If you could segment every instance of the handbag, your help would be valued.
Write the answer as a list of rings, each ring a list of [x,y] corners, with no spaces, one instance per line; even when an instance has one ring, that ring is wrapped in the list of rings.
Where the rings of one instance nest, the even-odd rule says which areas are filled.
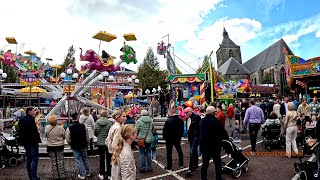
[[[149,132],[151,124],[150,124],[147,132],[145,137],[144,138],[138,139],[138,146],[141,148],[145,148],[145,140]],[[141,129],[141,126],[138,128]]]

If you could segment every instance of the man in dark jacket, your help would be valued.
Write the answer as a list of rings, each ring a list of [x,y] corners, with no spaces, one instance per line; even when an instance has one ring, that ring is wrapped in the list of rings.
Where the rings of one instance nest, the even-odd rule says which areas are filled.
[[[20,120],[19,125],[19,134],[20,142],[24,147],[26,152],[27,162],[27,169],[29,177],[31,180],[38,179],[37,176],[38,155],[39,151],[39,147],[38,143],[41,143],[40,135],[37,128],[35,121],[35,112],[33,108],[29,106],[26,110],[26,116],[25,116]]]
[[[187,176],[191,176],[192,175],[192,171],[194,171],[198,169],[198,151],[200,131],[199,127],[200,123],[201,117],[193,112],[192,108],[188,107],[184,110],[187,118],[190,118],[190,125],[188,129],[188,140],[190,144],[190,158],[189,169],[186,174]]]
[[[163,93],[164,90],[163,89],[158,93],[160,94],[159,98],[161,113],[161,117],[164,117],[166,113],[166,107],[165,109],[166,105],[166,101],[164,91]]]
[[[220,154],[221,148],[221,142],[222,140],[226,140],[229,138],[227,132],[224,128],[222,124],[215,116],[215,109],[213,106],[209,106],[206,110],[206,115],[200,122],[200,150],[202,154],[203,162],[203,164],[201,170],[201,179],[203,180],[207,180],[207,170],[209,166],[209,162],[212,157],[212,159],[215,164],[216,178],[217,180],[221,180],[222,178],[222,168],[221,166],[222,162]]]
[[[183,135],[184,131],[184,123],[182,119],[176,114],[174,109],[170,109],[169,112],[169,116],[163,128],[163,137],[166,142],[167,156],[167,166],[164,168],[171,171],[172,167],[172,150],[174,145],[176,149],[179,157],[179,165],[182,169],[183,165],[183,154],[181,146],[181,139]]]
[[[85,179],[85,175],[90,176],[91,176],[92,172],[90,168],[89,167],[89,161],[87,155],[87,150],[89,142],[89,138],[88,131],[85,125],[79,123],[79,115],[75,112],[72,116],[73,123],[67,128],[65,136],[67,141],[70,145],[75,159],[78,171],[78,178],[81,179]]]

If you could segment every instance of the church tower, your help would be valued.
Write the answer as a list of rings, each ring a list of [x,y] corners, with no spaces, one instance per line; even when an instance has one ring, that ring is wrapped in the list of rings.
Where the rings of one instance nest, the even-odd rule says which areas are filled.
[[[217,62],[218,68],[222,65],[231,57],[235,58],[240,64],[242,64],[242,60],[241,55],[240,46],[236,45],[229,37],[228,33],[224,27],[223,32],[223,38],[222,43],[221,43],[219,48],[216,53],[217,58]]]

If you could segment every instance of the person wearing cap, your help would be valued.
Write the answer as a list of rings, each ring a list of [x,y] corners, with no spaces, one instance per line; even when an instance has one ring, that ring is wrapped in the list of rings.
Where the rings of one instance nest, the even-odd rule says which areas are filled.
[[[183,165],[183,154],[181,146],[181,139],[184,133],[184,123],[183,121],[175,111],[175,109],[170,109],[168,115],[169,115],[167,120],[164,125],[163,130],[163,138],[166,142],[167,158],[167,166],[164,168],[167,170],[172,170],[172,153],[173,145],[176,149],[178,154],[179,160],[179,165],[182,169]]]
[[[200,150],[202,154],[203,162],[201,170],[201,179],[203,180],[207,180],[207,170],[209,166],[209,162],[212,158],[215,165],[216,176],[216,179],[219,180],[223,179],[222,176],[222,162],[220,153],[221,149],[221,144],[222,140],[228,140],[229,138],[227,131],[225,129],[222,124],[215,116],[216,109],[212,106],[208,106],[206,110],[206,115],[200,122]]]
[[[39,153],[39,143],[41,143],[40,135],[37,128],[35,120],[35,112],[33,107],[28,107],[26,110],[26,116],[23,117],[19,122],[19,132],[20,142],[24,147],[26,152],[27,162],[27,169],[29,177],[32,180],[39,179],[37,176],[38,155]]]
[[[255,105],[255,101],[253,99],[249,101],[250,108],[248,108],[245,114],[244,123],[245,130],[246,128],[249,123],[249,129],[250,137],[252,152],[256,152],[256,146],[257,136],[261,125],[264,124],[265,121],[264,114],[261,108]]]

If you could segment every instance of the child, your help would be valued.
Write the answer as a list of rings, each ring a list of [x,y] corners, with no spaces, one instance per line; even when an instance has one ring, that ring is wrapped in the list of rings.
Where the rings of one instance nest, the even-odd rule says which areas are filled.
[[[316,116],[312,116],[311,120],[312,120],[310,124],[310,126],[311,128],[315,128],[317,123],[317,117]]]
[[[159,138],[158,136],[158,132],[157,134],[156,130],[155,128],[155,133],[153,135],[153,139],[151,145],[151,156],[152,160],[156,160],[156,147],[158,143]]]
[[[239,125],[239,120],[235,120],[235,124],[233,132],[232,131],[231,137],[233,138],[233,142],[241,149],[241,144],[240,146],[241,140],[241,133]]]

